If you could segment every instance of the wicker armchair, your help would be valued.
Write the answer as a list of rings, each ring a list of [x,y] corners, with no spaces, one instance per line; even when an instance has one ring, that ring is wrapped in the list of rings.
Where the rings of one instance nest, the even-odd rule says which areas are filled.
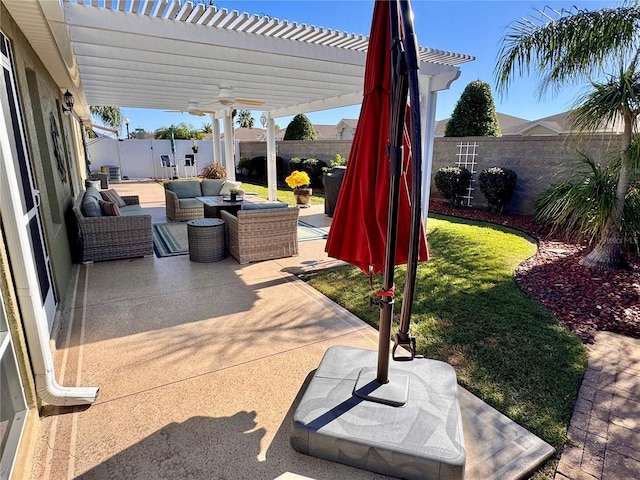
[[[299,212],[298,208],[277,208],[273,209],[249,210],[239,210],[236,216],[226,211],[221,211],[221,218],[225,221],[226,249],[240,264],[252,262],[286,257],[298,255],[297,221]]]
[[[196,206],[191,206],[187,208],[180,206],[180,200],[176,194],[165,187],[166,216],[171,220],[176,221],[185,221],[195,219],[204,218],[204,204],[193,199],[191,203],[195,202]]]
[[[81,260],[83,264],[98,261],[146,256],[153,256],[152,223],[152,217],[148,215],[84,217],[81,208],[82,202],[85,192],[81,192],[72,208],[78,225],[82,250]],[[122,196],[123,200],[129,205],[139,205],[139,196]]]

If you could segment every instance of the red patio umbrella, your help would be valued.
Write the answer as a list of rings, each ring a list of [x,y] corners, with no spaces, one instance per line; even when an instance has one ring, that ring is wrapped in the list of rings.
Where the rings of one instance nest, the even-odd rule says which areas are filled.
[[[398,72],[395,67],[405,52],[397,50],[400,42],[395,41],[402,31],[406,34],[407,24],[400,26],[396,1],[375,1],[374,11],[366,61],[363,103],[325,250],[330,256],[353,264],[366,273],[384,273],[382,292],[379,292],[381,308],[378,382],[385,383],[387,366],[379,364],[388,362],[390,327],[393,302],[393,265],[406,263],[411,255],[421,261],[428,259],[424,229],[420,227],[418,235],[411,235],[412,218],[419,214],[419,181],[413,183],[410,165],[411,153],[410,138],[414,140],[420,135],[410,135],[405,117],[407,96],[407,71]],[[411,117],[415,129],[419,129],[417,76],[415,76]],[[419,144],[414,153],[418,159],[421,154]],[[410,304],[414,295],[412,290],[408,295]],[[416,47],[407,41],[407,49]],[[415,268],[409,269],[415,279]],[[413,290],[414,281],[407,286]],[[409,196],[413,197],[413,210]],[[414,253],[410,254],[413,243]]]

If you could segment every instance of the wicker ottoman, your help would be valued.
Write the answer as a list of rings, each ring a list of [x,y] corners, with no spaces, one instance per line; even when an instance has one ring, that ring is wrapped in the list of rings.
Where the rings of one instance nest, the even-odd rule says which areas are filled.
[[[196,262],[212,262],[219,261],[225,258],[225,242],[224,221],[220,219],[210,218],[201,218],[199,219],[189,220],[187,223],[189,250],[190,260]]]

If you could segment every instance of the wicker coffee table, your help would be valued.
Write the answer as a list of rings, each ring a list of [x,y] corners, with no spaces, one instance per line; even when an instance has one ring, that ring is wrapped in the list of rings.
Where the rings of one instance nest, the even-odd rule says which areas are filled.
[[[196,262],[212,262],[219,261],[225,258],[225,242],[224,221],[216,218],[202,218],[188,221],[187,223],[189,250],[190,260]]]

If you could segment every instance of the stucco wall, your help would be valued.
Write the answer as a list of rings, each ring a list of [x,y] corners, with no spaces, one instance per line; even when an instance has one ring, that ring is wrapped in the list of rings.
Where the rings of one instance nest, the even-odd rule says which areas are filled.
[[[70,118],[61,114],[59,104],[61,97],[60,88],[55,84],[44,66],[4,7],[0,16],[0,28],[12,40],[13,46],[15,70],[25,124],[26,135],[36,188],[40,191],[41,215],[49,252],[55,289],[59,304],[59,308],[63,308],[71,279],[72,263],[68,230],[73,196],[76,194],[71,177],[77,169],[72,164],[74,158],[70,153],[73,144],[69,136],[69,124]],[[64,182],[58,170],[51,133],[51,113],[53,113],[60,137],[60,145],[67,178]]]

